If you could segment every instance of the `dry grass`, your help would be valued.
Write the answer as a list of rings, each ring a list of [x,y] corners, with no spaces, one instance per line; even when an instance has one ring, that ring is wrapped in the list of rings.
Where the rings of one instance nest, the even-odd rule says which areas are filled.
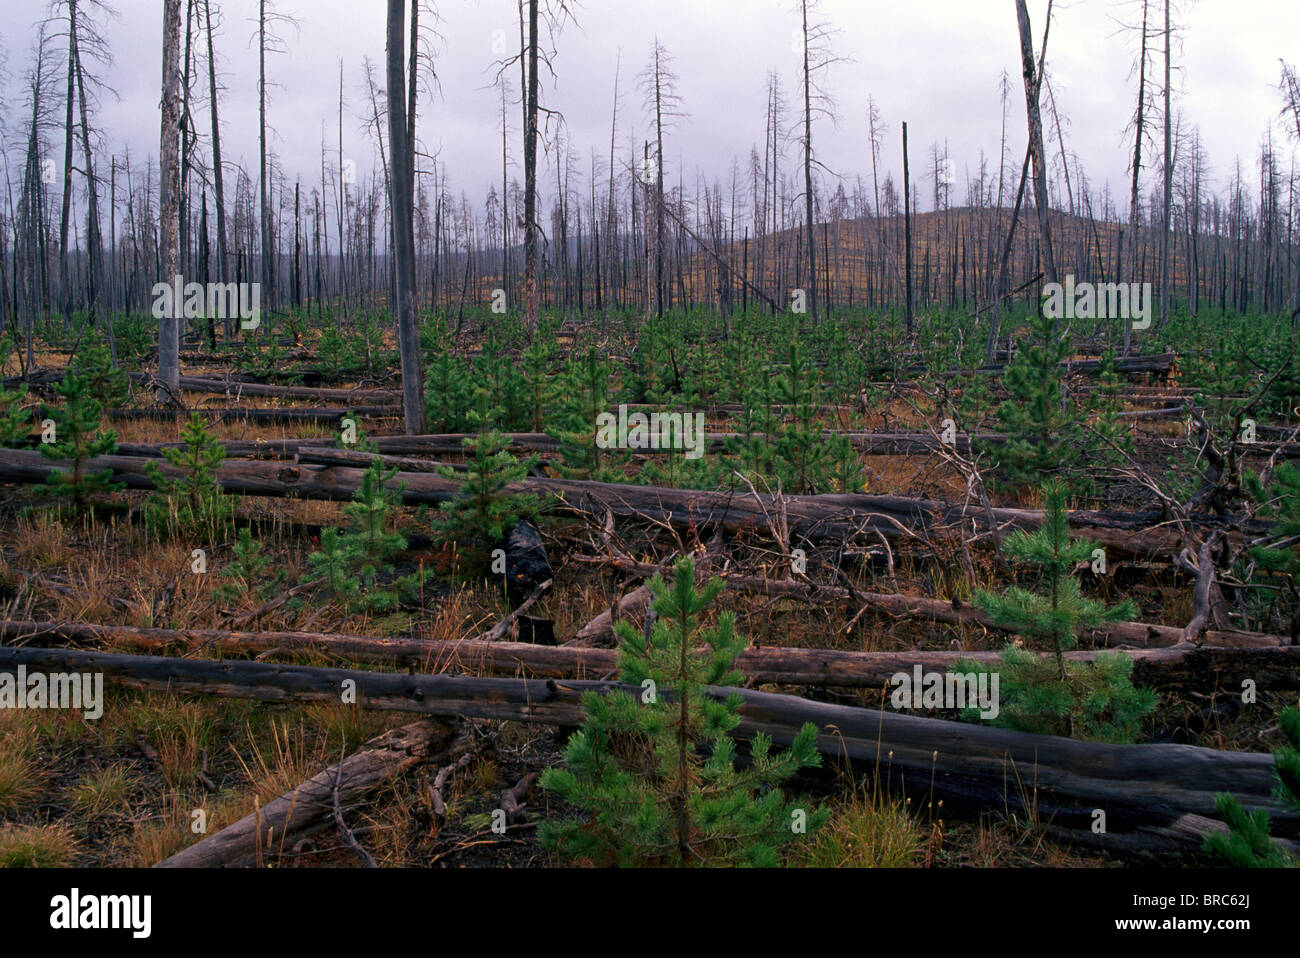
[[[17,519],[13,541],[16,552],[26,565],[40,569],[65,568],[71,565],[76,554],[69,534],[70,530],[54,511],[39,511]]]
[[[889,868],[910,867],[919,863],[926,844],[925,829],[908,810],[907,804],[880,797],[873,798],[855,788],[848,800],[833,807],[830,820],[811,836],[811,840],[798,846],[794,862],[802,866],[825,868]]]
[[[50,868],[70,865],[77,850],[77,843],[70,829],[60,824],[42,825],[12,825],[0,826],[0,867],[12,868],[21,867]]]
[[[121,765],[111,765],[88,774],[71,789],[69,796],[69,808],[76,814],[92,819],[122,812],[135,785],[134,777],[127,768]]]
[[[250,727],[246,728],[249,754],[234,750],[246,780],[247,789],[260,805],[266,805],[331,764],[322,745],[313,742],[313,736],[308,735],[300,716],[297,728],[292,728],[288,717],[280,719],[273,718],[269,724],[271,735],[269,746],[259,739]]]
[[[124,867],[149,867],[235,822],[242,815],[233,800],[206,798],[196,803],[188,803],[174,796],[164,796],[160,809],[135,823],[131,831],[116,849]],[[195,830],[200,822],[203,826],[201,833]]]
[[[43,776],[24,753],[7,751],[0,755],[0,816],[8,816],[16,813],[40,795]]]

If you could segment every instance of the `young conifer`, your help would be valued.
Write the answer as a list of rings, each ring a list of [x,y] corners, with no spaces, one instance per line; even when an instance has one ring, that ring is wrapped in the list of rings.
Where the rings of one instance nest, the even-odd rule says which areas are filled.
[[[1274,472],[1271,487],[1266,491],[1258,474],[1247,473],[1244,484],[1247,492],[1259,508],[1256,517],[1274,522],[1268,539],[1252,546],[1248,553],[1257,567],[1254,577],[1261,588],[1259,596],[1270,604],[1269,615],[1278,617],[1280,627],[1290,633],[1294,641],[1300,637],[1300,602],[1297,598],[1296,580],[1300,573],[1300,490],[1300,470],[1288,462],[1280,462]]]
[[[375,587],[378,574],[392,572],[391,558],[407,548],[407,539],[391,530],[392,516],[397,506],[397,495],[384,486],[399,472],[395,467],[387,467],[377,455],[362,475],[362,480],[350,503],[342,508],[350,524],[344,538],[344,548],[359,583],[367,587],[368,601],[372,608],[388,608],[396,603],[395,597]]]
[[[829,491],[828,451],[820,416],[820,391],[818,384],[820,373],[807,359],[803,350],[793,338],[788,347],[787,360],[776,382],[776,398],[792,421],[783,427],[776,448],[778,456],[777,470],[786,491],[807,494]]]
[[[432,431],[442,433],[463,432],[470,425],[465,415],[466,408],[470,406],[474,390],[469,368],[465,361],[451,352],[441,341],[430,352],[426,364],[426,415],[429,427]]]
[[[193,412],[189,421],[182,429],[181,438],[185,445],[180,448],[164,448],[163,454],[167,462],[182,473],[177,477],[168,476],[156,463],[148,462],[145,467],[157,490],[146,502],[145,517],[150,527],[174,535],[200,535],[209,543],[215,543],[227,532],[234,517],[235,507],[233,500],[222,492],[217,473],[225,459],[225,449],[206,428],[198,412]]]
[[[640,688],[639,695],[619,690],[583,695],[586,721],[569,741],[565,768],[546,768],[540,784],[585,814],[584,820],[542,823],[541,842],[569,860],[598,865],[776,865],[781,846],[824,823],[826,812],[789,805],[779,785],[801,768],[820,765],[815,726],[806,722],[787,751],[773,752],[769,738],[759,733],[750,741],[750,766],[737,769],[731,733],[739,723],[740,695],[721,696],[713,687],[737,685],[741,678],[732,661],[747,643],[734,632],[734,616],[724,612],[712,628],[701,628],[700,616],[722,589],[721,579],[696,590],[694,562],[685,557],[677,562],[671,586],[657,576],[651,582],[656,617],[648,639],[626,621],[618,622],[620,681]]]
[[[1247,811],[1230,792],[1215,795],[1215,804],[1228,828],[1228,832],[1207,835],[1203,843],[1204,850],[1213,857],[1232,867],[1298,867],[1300,861],[1277,845],[1270,836],[1269,817],[1263,809]],[[1279,715],[1279,724],[1288,741],[1287,745],[1274,752],[1276,786],[1274,792],[1276,797],[1291,808],[1300,809],[1300,708],[1286,707]]]
[[[240,530],[238,538],[232,547],[235,557],[234,561],[223,567],[220,578],[224,581],[217,591],[218,596],[228,601],[238,601],[254,593],[264,600],[286,580],[288,574],[283,570],[278,570],[268,578],[266,573],[272,559],[264,553],[262,543],[254,538],[250,529],[246,527]]]
[[[995,623],[1047,648],[1048,658],[1022,647],[1008,646],[1002,653],[999,724],[1034,732],[1110,741],[1129,741],[1137,733],[1141,720],[1155,708],[1156,698],[1152,691],[1136,688],[1131,683],[1132,660],[1122,654],[1099,653],[1092,664],[1066,661],[1065,652],[1077,645],[1076,630],[1133,618],[1137,609],[1130,600],[1112,608],[1083,596],[1077,580],[1071,573],[1080,562],[1092,560],[1095,543],[1069,539],[1065,486],[1054,479],[1043,485],[1044,521],[1034,533],[1016,531],[1003,542],[1007,554],[1040,570],[1042,578],[1039,592],[1013,587],[1000,596],[980,589],[973,600]],[[955,671],[988,671],[970,663],[962,663]]]
[[[609,410],[613,392],[610,366],[592,346],[585,354],[571,358],[560,376],[557,391],[559,402],[548,432],[559,440],[562,465],[558,470],[567,477],[606,481],[618,481],[622,478],[613,467],[629,458],[617,450],[602,448],[598,441],[600,415]]]
[[[1300,470],[1290,463],[1284,461],[1279,463],[1274,473],[1272,487],[1266,492],[1257,474],[1247,474],[1246,487],[1252,498],[1260,507],[1257,517],[1274,521],[1270,537],[1272,541],[1259,544],[1251,548],[1250,553],[1263,569],[1291,578],[1300,572],[1300,543],[1294,541],[1300,534]]]
[[[540,509],[537,496],[508,492],[506,486],[523,478],[536,462],[535,456],[520,461],[509,452],[507,438],[491,427],[497,412],[490,407],[487,391],[480,389],[476,395],[476,404],[469,417],[478,430],[477,436],[463,440],[468,462],[466,472],[458,473],[446,468],[442,470],[443,477],[456,479],[462,482],[460,497],[440,505],[441,515],[435,522],[435,529],[446,538],[486,546],[496,545],[519,519],[533,515]]]
[[[76,354],[69,365],[86,383],[89,393],[105,408],[118,408],[128,404],[130,396],[130,380],[124,371],[114,366],[109,350],[99,339],[91,337],[82,342]]]
[[[1074,403],[1065,397],[1062,364],[1069,354],[1069,336],[1056,329],[1056,319],[1036,314],[1032,319],[1031,338],[1021,344],[1003,379],[1003,384],[1011,396],[996,410],[999,427],[1011,438],[997,453],[1001,469],[1011,484],[1019,486],[1036,485],[1049,478],[1074,476],[1082,451],[1080,417]]]
[[[89,473],[86,466],[88,460],[97,456],[112,454],[117,449],[116,432],[100,430],[101,404],[92,396],[85,380],[70,370],[55,390],[65,400],[62,408],[48,412],[55,422],[55,442],[41,444],[41,453],[49,459],[72,462],[71,468],[52,473],[46,481],[56,496],[71,498],[78,509],[84,508],[93,494],[120,490],[124,485],[113,482],[111,468]]]
[[[352,558],[344,540],[337,529],[324,529],[321,534],[319,549],[308,556],[308,564],[314,576],[322,578],[325,589],[341,600],[350,600],[356,596],[359,590],[359,584],[352,567]]]
[[[33,422],[31,412],[23,408],[22,404],[28,393],[28,385],[22,384],[15,390],[6,390],[0,387],[0,447],[12,447],[21,445],[30,436]]]

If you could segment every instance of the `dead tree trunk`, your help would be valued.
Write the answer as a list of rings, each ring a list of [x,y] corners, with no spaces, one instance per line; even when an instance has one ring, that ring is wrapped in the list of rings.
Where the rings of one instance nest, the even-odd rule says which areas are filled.
[[[505,487],[507,492],[540,493],[560,497],[564,510],[593,515],[661,521],[679,527],[721,527],[724,531],[763,530],[778,507],[787,515],[790,532],[816,542],[875,533],[895,538],[901,534],[952,535],[962,526],[977,528],[979,536],[990,536],[989,522],[1005,528],[1035,529],[1043,517],[1040,511],[1000,508],[969,515],[963,505],[889,495],[835,494],[784,497],[779,506],[772,496],[532,477]],[[227,458],[215,472],[224,491],[246,495],[349,501],[360,485],[364,469]],[[1143,528],[1148,516],[1119,519],[1105,513],[1074,512],[1069,518],[1073,529],[1107,549],[1127,554],[1173,556],[1186,544],[1178,530],[1169,527]],[[405,504],[438,504],[461,495],[460,483],[425,473],[403,472],[394,478]],[[0,482],[41,483],[61,466],[34,450],[0,450]],[[155,486],[146,466],[157,459],[125,456],[99,456],[85,461],[85,470],[108,469],[129,488],[151,489]],[[171,465],[161,465],[165,475],[179,474]],[[387,448],[400,453],[402,445]]]
[[[179,49],[180,35],[180,0],[164,0],[162,108],[160,154],[160,239],[163,246],[163,283],[173,283],[178,270],[179,248],[179,165],[180,89]],[[174,403],[179,383],[179,352],[181,303],[174,303],[160,316],[158,378],[165,388],[160,391],[160,399]]]
[[[903,153],[905,250],[905,323],[907,342],[912,343],[914,335],[913,288],[913,253],[911,235],[911,197],[910,174],[908,151],[908,131],[907,122],[902,123]]]
[[[404,58],[405,0],[388,0],[387,94],[389,117],[388,127],[392,170],[389,180],[395,248],[396,288],[397,296],[395,306],[400,354],[405,428],[408,436],[424,432],[424,392],[420,356],[419,337],[414,305],[415,272],[413,222],[413,185],[414,145],[410,138],[414,127],[414,117],[410,118],[408,127]],[[411,43],[415,47],[419,38],[412,36]],[[413,75],[409,80],[413,87],[416,79]]]
[[[818,727],[817,747],[826,754],[846,758],[860,771],[916,784],[960,807],[1025,812],[1071,838],[1117,850],[1197,851],[1214,822],[1216,792],[1232,791],[1246,809],[1270,813],[1273,832],[1290,849],[1300,831],[1300,811],[1285,808],[1274,797],[1274,760],[1270,754],[1220,751],[1185,745],[1107,745],[868,709],[833,705],[748,689],[709,689],[707,694],[739,696],[740,723],[733,734],[748,739],[761,732],[778,745],[788,745],[807,721]],[[0,648],[0,671],[100,672],[108,683],[131,689],[230,696],[274,703],[340,701],[340,688],[354,689],[358,707],[447,717],[458,716],[576,726],[583,721],[582,695],[620,688],[639,695],[642,689],[610,682],[428,675],[24,648]],[[1107,810],[1107,831],[1092,833],[1092,809]],[[1016,785],[1032,775],[1033,788]]]
[[[224,285],[227,281],[227,259],[225,206],[218,103],[219,99],[216,79],[215,60],[210,0],[204,0],[204,18],[206,30],[212,149],[213,181],[215,204],[217,261],[216,280]],[[233,336],[232,320],[227,316],[224,332],[227,339]]]
[[[540,291],[538,283],[538,229],[536,220],[538,111],[539,15],[538,0],[527,0],[528,31],[526,48],[520,52],[526,63],[527,81],[523,94],[525,107],[524,124],[524,165],[525,169],[524,236],[525,272],[524,283],[525,313],[525,327],[530,337],[536,333],[540,310]]]
[[[333,823],[332,813],[336,803],[346,808],[446,746],[452,735],[448,724],[424,720],[406,725],[369,740],[358,752],[234,823],[157,863],[154,867],[240,867],[258,864],[260,859],[277,857],[291,841],[320,831]]]
[[[1044,271],[1048,283],[1057,283],[1058,277],[1052,242],[1050,222],[1050,207],[1046,176],[1046,157],[1043,142],[1042,123],[1039,105],[1043,68],[1035,65],[1030,22],[1025,0],[1016,0],[1030,145],[1032,155],[1035,201],[1042,240]],[[1040,59],[1040,64],[1044,61],[1051,16],[1051,4],[1049,0]]]

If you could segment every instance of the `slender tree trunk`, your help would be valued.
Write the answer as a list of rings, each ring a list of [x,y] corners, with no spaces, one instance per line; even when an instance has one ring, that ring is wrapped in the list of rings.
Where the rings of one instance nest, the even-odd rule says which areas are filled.
[[[87,226],[88,272],[88,307],[92,318],[98,319],[98,307],[103,281],[102,237],[99,216],[99,198],[93,156],[89,134],[88,115],[84,79],[75,33],[72,38],[73,56],[80,110],[80,128],[88,195]],[[106,315],[102,319],[111,359],[116,365],[117,355],[114,331],[110,317]]]
[[[538,39],[539,17],[538,0],[526,0],[528,9],[528,34],[525,54],[527,65],[527,81],[525,95],[524,165],[525,169],[525,240],[524,244],[525,262],[525,327],[530,338],[535,334],[539,319],[540,301],[537,271],[538,241],[536,215],[538,110],[538,64],[539,60]]]
[[[347,181],[343,151],[343,92],[344,76],[343,63],[340,58],[339,81],[339,109],[338,142],[339,178],[337,196],[337,226],[339,249],[340,292],[342,301],[346,306],[348,287],[347,261],[345,241],[346,201]]]
[[[1032,156],[1034,191],[1041,236],[1045,275],[1048,283],[1057,283],[1057,271],[1050,229],[1050,206],[1046,176],[1046,166],[1039,101],[1043,68],[1035,66],[1030,22],[1025,0],[1016,0],[1017,17],[1019,30],[1030,145]],[[1051,6],[1049,1],[1043,45],[1040,55],[1040,64],[1045,57],[1047,32],[1050,28]]]
[[[266,0],[259,0],[258,59],[259,141],[259,190],[261,249],[260,266],[263,302],[269,306],[275,303],[272,231],[272,221],[269,200],[269,175],[266,138]]]
[[[415,266],[414,259],[412,174],[414,155],[412,139],[413,124],[408,125],[404,97],[407,79],[404,75],[404,0],[388,0],[387,94],[389,117],[388,126],[391,162],[390,189],[395,260],[396,315],[401,364],[405,426],[408,436],[424,432],[424,394],[417,326],[414,311]]]
[[[160,240],[163,256],[162,282],[172,283],[178,271],[179,215],[179,156],[180,104],[180,0],[164,0],[162,51],[162,82],[160,160]],[[171,309],[164,311],[160,320],[158,378],[171,393],[160,390],[160,398],[173,402],[179,390],[179,349],[181,304],[173,301]]]
[[[1159,328],[1163,328],[1168,319],[1170,286],[1170,256],[1171,252],[1170,235],[1172,207],[1173,148],[1172,129],[1171,65],[1172,61],[1171,41],[1172,37],[1170,8],[1172,0],[1165,0],[1164,19],[1164,183],[1164,204],[1161,239],[1161,295]]]
[[[63,312],[65,325],[68,321],[71,303],[71,289],[68,274],[68,236],[71,207],[74,129],[74,111],[75,93],[74,89],[77,22],[77,0],[68,0],[68,20],[69,40],[65,107],[64,170],[59,233],[59,308]]]
[[[663,316],[665,295],[664,272],[665,224],[664,199],[664,161],[663,140],[661,48],[656,38],[655,47],[655,78],[656,173],[655,218],[655,309],[658,316]]]
[[[221,144],[213,35],[213,28],[210,9],[210,0],[204,0],[204,16],[206,31],[211,129],[214,197],[216,224],[216,244],[217,256],[216,273],[217,281],[224,284],[227,280],[227,232],[226,227]],[[225,334],[228,339],[232,336],[232,320],[226,318]]]
[[[1142,148],[1145,130],[1146,72],[1148,33],[1148,0],[1143,0],[1141,11],[1138,97],[1137,110],[1135,116],[1135,139],[1132,166],[1129,225],[1131,250],[1130,257],[1130,272],[1138,262],[1139,237],[1140,179]],[[1123,354],[1128,355],[1131,350],[1131,320],[1125,317],[1124,328]]]
[[[905,121],[902,125],[903,150],[905,251],[905,314],[906,336],[910,344],[914,335],[913,296],[913,254],[911,234],[911,192],[908,150],[908,128]]]
[[[812,173],[811,110],[811,74],[807,0],[801,0],[803,49],[804,137],[804,180],[805,186],[806,248],[809,273],[808,296],[810,313],[814,322],[818,316],[818,298],[815,247],[814,213],[815,207]]]

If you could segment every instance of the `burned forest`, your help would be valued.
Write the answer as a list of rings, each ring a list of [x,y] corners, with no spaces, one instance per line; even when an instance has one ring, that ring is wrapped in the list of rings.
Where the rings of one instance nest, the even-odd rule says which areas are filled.
[[[1219,0],[1003,0],[912,8],[834,0],[631,5],[620,0],[15,0],[0,17],[0,863],[51,870],[277,868],[281,880],[329,869],[851,868],[1209,874],[1300,865],[1300,90],[1295,9],[1270,0],[1232,18]],[[73,888],[49,923],[72,928],[96,907]],[[1154,914],[1133,896],[1097,919]]]

